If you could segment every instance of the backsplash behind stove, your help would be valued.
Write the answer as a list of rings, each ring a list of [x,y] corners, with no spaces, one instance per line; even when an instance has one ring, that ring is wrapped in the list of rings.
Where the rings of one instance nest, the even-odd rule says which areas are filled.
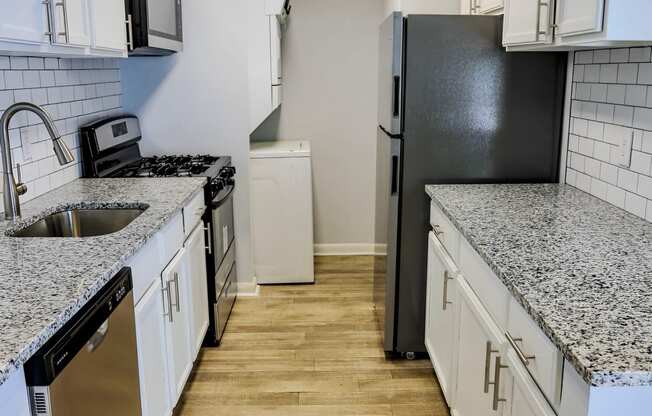
[[[20,163],[24,181],[28,187],[28,193],[21,197],[21,201],[27,201],[65,184],[81,176],[81,160],[78,129],[80,125],[99,118],[121,113],[122,89],[118,59],[80,59],[0,56],[0,115],[13,103],[26,101],[41,105],[51,114],[57,127],[75,155],[75,163],[62,167],[56,161],[50,139],[44,126],[36,116],[26,112],[18,113],[11,122],[9,134],[14,164]]]

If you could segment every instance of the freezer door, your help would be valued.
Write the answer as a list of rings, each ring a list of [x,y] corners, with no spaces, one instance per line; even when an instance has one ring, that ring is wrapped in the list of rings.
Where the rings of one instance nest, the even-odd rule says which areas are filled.
[[[392,135],[399,135],[401,131],[402,105],[402,77],[403,43],[403,15],[399,12],[395,12],[383,22],[380,29],[379,62],[379,96],[378,119],[379,125],[387,132]]]
[[[396,281],[398,273],[397,269],[399,212],[402,140],[390,137],[379,127],[377,146],[375,224],[375,242],[376,252],[374,258],[373,280],[374,284],[374,306],[378,322],[383,331],[383,343],[385,352],[395,352],[395,344]]]

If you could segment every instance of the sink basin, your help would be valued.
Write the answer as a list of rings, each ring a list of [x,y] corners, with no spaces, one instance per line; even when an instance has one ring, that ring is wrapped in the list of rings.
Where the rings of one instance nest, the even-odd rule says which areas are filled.
[[[72,209],[51,214],[25,228],[12,232],[9,236],[16,237],[88,237],[104,235],[116,232],[124,228],[144,212],[146,208],[111,208],[109,209]]]

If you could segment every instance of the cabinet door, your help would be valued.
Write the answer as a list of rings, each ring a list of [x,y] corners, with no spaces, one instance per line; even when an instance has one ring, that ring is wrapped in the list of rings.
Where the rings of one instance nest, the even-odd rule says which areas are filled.
[[[434,234],[430,231],[429,238],[427,277],[427,306],[425,343],[442,390],[450,407],[454,407],[455,403],[453,395],[455,384],[454,380],[457,344],[456,322],[457,316],[456,310],[458,305],[456,296],[454,279],[457,271],[452,261],[442,245]]]
[[[460,3],[460,14],[464,15],[468,15],[471,14],[472,0],[461,0]]]
[[[495,12],[503,7],[503,0],[476,0],[477,7],[476,11],[480,14],[485,14]]]
[[[531,0],[527,1],[519,0],[505,0],[504,17],[503,40],[503,45],[542,44],[552,43],[553,39],[552,22],[552,14],[555,4],[554,0]]]
[[[170,386],[173,405],[178,400],[192,368],[193,361],[191,355],[190,326],[191,306],[189,302],[187,273],[184,273],[185,249],[181,249],[162,273],[162,279],[165,289],[169,308],[166,323],[167,350],[169,367]]]
[[[192,323],[191,327],[192,357],[195,358],[199,351],[209,324],[206,261],[205,236],[203,224],[200,222],[188,239],[186,244],[187,258],[187,278],[191,288],[190,292],[191,296],[191,319]]]
[[[574,35],[601,32],[603,27],[603,19],[605,0],[560,0],[558,6],[557,17],[556,22],[558,27],[557,34],[562,37],[570,35]]]
[[[138,353],[142,412],[143,416],[163,416],[170,415],[172,410],[168,377],[168,367],[166,347],[166,333],[164,295],[159,277],[146,292],[135,307],[136,330]]]
[[[0,16],[4,16],[0,21],[0,40],[5,41],[36,44],[43,43],[49,43],[50,39],[45,33],[49,31],[48,22],[48,5],[44,4],[40,1],[32,1],[0,0]]]
[[[91,0],[91,23],[93,35],[93,39],[92,46],[95,48],[126,52],[126,43],[125,4],[124,0]]]
[[[53,39],[53,43],[77,46],[90,46],[89,13],[89,5],[88,0],[51,0],[53,29],[54,33]]]
[[[494,397],[495,361],[501,349],[503,336],[476,296],[463,278],[458,278],[458,297],[460,305],[459,332],[459,352],[456,397],[460,398],[456,403],[455,409],[458,416],[497,416],[503,414],[504,402],[497,402],[497,410],[493,410]]]
[[[502,379],[501,383],[504,383],[505,399],[505,416],[556,416],[554,412],[526,370],[521,364],[513,350],[508,350],[503,361],[505,365],[501,371]]]
[[[276,16],[270,16],[270,36],[271,56],[270,60],[271,68],[271,80],[272,86],[282,85],[282,61],[281,48],[282,30],[281,25]]]

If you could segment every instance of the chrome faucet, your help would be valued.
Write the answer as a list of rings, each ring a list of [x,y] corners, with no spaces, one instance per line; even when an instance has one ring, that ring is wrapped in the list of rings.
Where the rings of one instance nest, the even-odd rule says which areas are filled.
[[[26,184],[20,183],[21,179],[20,167],[18,170],[19,183],[16,183],[13,173],[13,163],[8,131],[10,122],[13,116],[20,111],[29,111],[37,115],[43,122],[53,142],[54,148],[54,152],[60,165],[65,165],[73,161],[74,157],[70,150],[62,138],[48,113],[42,107],[30,103],[23,102],[14,104],[6,109],[0,120],[0,146],[2,153],[3,183],[4,190],[3,195],[5,219],[14,221],[21,216],[19,197],[27,192]]]

